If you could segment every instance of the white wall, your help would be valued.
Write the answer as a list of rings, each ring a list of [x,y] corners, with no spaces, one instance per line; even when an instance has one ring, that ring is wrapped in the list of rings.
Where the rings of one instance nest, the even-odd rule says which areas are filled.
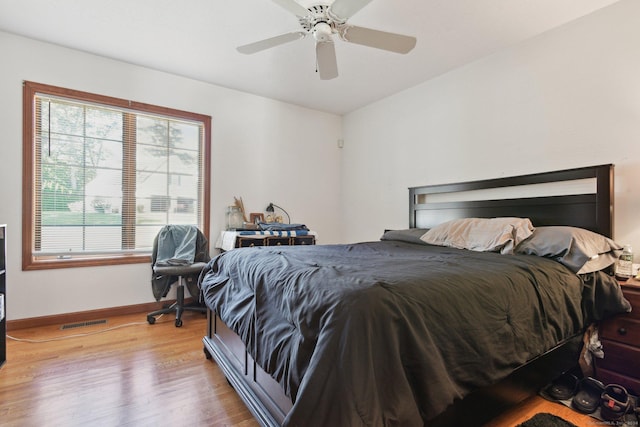
[[[608,163],[615,163],[615,238],[620,244],[631,243],[636,249],[636,263],[640,261],[640,4],[638,0],[626,0],[523,43],[485,58],[347,115],[344,119],[343,180],[343,207],[346,238],[350,241],[378,239],[384,228],[408,227],[408,187],[507,176]]]
[[[241,195],[248,211],[262,211],[270,200],[288,209],[294,222],[304,222],[320,233],[319,243],[378,239],[383,229],[408,226],[408,186],[489,178],[607,163],[616,164],[616,199],[615,238],[621,243],[632,243],[640,255],[640,91],[640,1],[624,0],[596,13],[359,110],[342,118],[215,86],[10,35],[0,32],[0,205],[0,222],[8,223],[8,316],[10,320],[147,302],[152,301],[149,265],[141,265],[21,272],[21,218],[22,80],[28,80],[211,115],[213,119],[212,154],[212,241],[223,226],[225,206]],[[336,139],[344,137],[344,149],[336,148]]]
[[[262,212],[270,200],[283,207],[292,215],[292,221],[305,223],[319,233],[319,243],[339,241],[339,186],[340,182],[339,159],[341,152],[335,143],[341,136],[341,117],[331,115],[175,76],[0,32],[0,191],[0,223],[8,224],[8,293],[7,316],[9,320],[143,303],[153,301],[150,283],[150,266],[146,264],[23,272],[21,268],[22,82],[27,80],[205,114],[212,116],[212,178],[211,241],[215,239],[224,225],[225,206],[233,203],[233,196],[242,196],[248,212]]]

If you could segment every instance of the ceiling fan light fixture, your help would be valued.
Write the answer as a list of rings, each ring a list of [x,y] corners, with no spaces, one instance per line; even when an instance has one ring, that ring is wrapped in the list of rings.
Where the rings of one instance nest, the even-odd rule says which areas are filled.
[[[328,23],[324,22],[319,22],[314,26],[313,33],[314,37],[317,42],[328,42],[332,41],[332,32],[333,32],[331,27]]]
[[[338,77],[337,63],[333,35],[337,34],[342,41],[398,53],[405,54],[412,50],[416,43],[415,37],[355,26],[347,24],[347,20],[373,0],[271,0],[275,3],[297,16],[300,27],[299,30],[244,45],[237,48],[240,53],[251,54],[300,39],[310,34],[314,35],[316,52],[316,68],[321,80],[329,80]]]

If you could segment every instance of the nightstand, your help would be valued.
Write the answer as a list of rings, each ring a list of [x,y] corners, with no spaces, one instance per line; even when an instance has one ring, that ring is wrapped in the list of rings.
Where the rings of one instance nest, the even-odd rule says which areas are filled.
[[[631,313],[619,315],[602,322],[599,327],[599,336],[602,343],[605,356],[604,359],[596,359],[596,377],[605,384],[619,384],[624,386],[631,394],[638,395],[640,391],[640,280],[630,279],[625,282],[621,282],[621,287],[626,298],[631,304],[633,309]]]

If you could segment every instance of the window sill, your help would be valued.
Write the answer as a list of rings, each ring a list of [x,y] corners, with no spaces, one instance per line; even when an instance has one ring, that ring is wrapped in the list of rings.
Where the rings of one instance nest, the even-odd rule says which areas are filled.
[[[27,271],[52,269],[90,267],[99,266],[107,266],[142,263],[151,263],[151,254],[136,254],[134,255],[125,255],[105,257],[82,257],[78,256],[74,257],[61,259],[56,257],[35,257],[29,256],[23,257],[22,271]]]

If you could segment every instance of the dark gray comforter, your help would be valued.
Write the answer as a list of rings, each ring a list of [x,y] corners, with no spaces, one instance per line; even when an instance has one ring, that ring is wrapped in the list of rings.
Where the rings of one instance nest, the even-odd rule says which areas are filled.
[[[630,309],[615,281],[600,272],[580,278],[555,261],[528,255],[498,255],[396,241],[382,241],[369,243],[300,247],[259,247],[228,251],[211,260],[201,283],[207,305],[243,339],[255,361],[278,381],[295,403],[284,424],[292,426],[421,426],[471,390],[496,382],[527,361],[581,331],[591,320]]]

